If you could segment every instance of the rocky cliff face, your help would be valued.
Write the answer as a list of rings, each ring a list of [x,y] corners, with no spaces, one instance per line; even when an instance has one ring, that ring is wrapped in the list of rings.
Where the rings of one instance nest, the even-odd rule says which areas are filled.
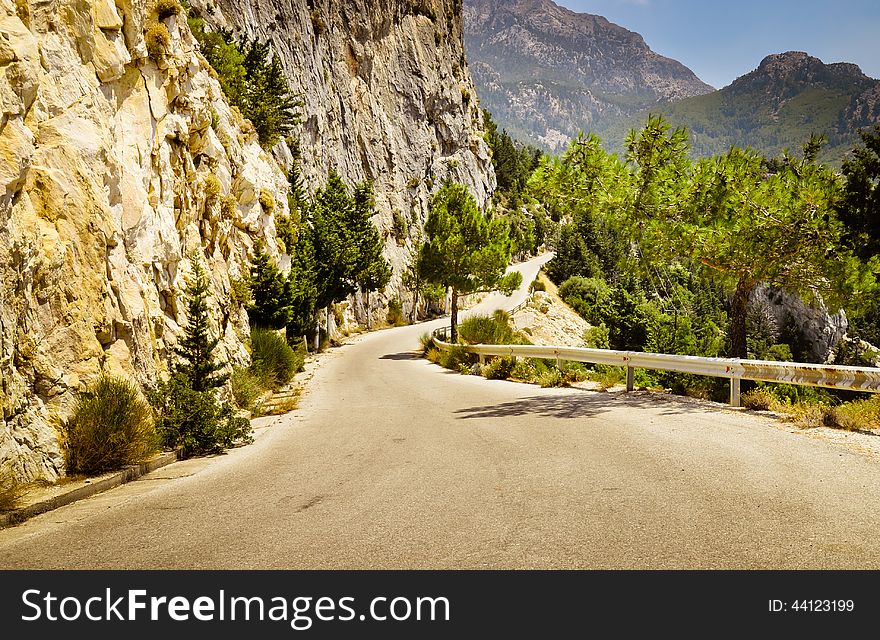
[[[652,105],[711,92],[712,88],[679,62],[660,56],[650,49],[641,36],[595,15],[575,13],[548,0],[465,0],[465,23],[467,47],[481,99],[499,124],[523,140],[528,140],[552,151],[559,151],[581,130],[593,130],[601,134],[621,117]]]
[[[495,178],[483,133],[482,117],[464,53],[461,0],[273,0],[269,3],[256,0],[191,0],[207,23],[234,29],[236,33],[271,41],[281,60],[293,91],[302,93],[304,122],[297,136],[302,150],[303,173],[309,187],[315,188],[325,183],[328,169],[334,167],[350,185],[363,180],[373,180],[379,217],[375,221],[385,237],[385,255],[396,268],[404,265],[408,239],[391,237],[394,217],[404,220],[411,238],[425,221],[429,196],[447,177],[468,185],[479,202],[485,204],[495,188]],[[396,274],[387,295],[395,295]],[[287,153],[281,144],[276,150],[282,157]]]
[[[235,363],[248,360],[241,338],[247,330],[247,314],[229,303],[230,279],[241,275],[254,240],[261,237],[273,253],[276,249],[273,219],[259,202],[260,192],[269,191],[280,207],[286,207],[286,178],[274,160],[261,149],[249,124],[232,112],[180,16],[159,21],[144,0],[0,0],[0,375],[0,465],[11,466],[19,478],[52,478],[64,470],[56,433],[57,421],[68,413],[76,391],[105,371],[151,384],[163,370],[184,321],[181,296],[193,257],[200,259],[212,275],[215,328],[222,334],[221,356]],[[149,56],[145,42],[145,29],[165,29],[170,37],[167,46]]]
[[[225,101],[215,75],[199,53],[182,14],[159,19],[152,0],[0,0],[0,395],[0,466],[11,467],[20,479],[53,478],[64,471],[56,426],[69,412],[77,391],[104,372],[131,377],[148,386],[164,371],[185,320],[181,295],[194,258],[201,260],[212,276],[214,325],[222,339],[220,357],[232,363],[246,363],[247,316],[231,295],[232,281],[244,275],[254,242],[259,238],[279,260],[272,212],[287,214],[287,180],[280,166],[291,160],[288,146],[279,144],[271,155],[261,149],[252,127]],[[392,220],[403,218],[412,237],[424,219],[429,195],[446,177],[467,183],[480,201],[486,203],[495,185],[475,91],[464,60],[460,0],[361,0],[349,2],[292,0],[223,0],[220,5],[192,3],[211,24],[272,41],[295,91],[302,92],[304,123],[298,133],[304,175],[312,189],[321,184],[332,166],[348,181],[374,180],[380,227],[385,233],[388,257],[395,266],[403,264],[407,238],[391,238]],[[146,34],[165,31],[169,41],[148,48]]]

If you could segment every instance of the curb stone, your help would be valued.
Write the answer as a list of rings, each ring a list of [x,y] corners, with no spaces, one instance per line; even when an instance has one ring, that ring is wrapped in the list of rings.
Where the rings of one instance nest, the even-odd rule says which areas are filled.
[[[146,462],[136,465],[132,465],[110,475],[71,490],[0,515],[0,528],[16,525],[38,515],[95,495],[135,480],[155,470],[168,465],[178,460],[178,452],[165,452]]]

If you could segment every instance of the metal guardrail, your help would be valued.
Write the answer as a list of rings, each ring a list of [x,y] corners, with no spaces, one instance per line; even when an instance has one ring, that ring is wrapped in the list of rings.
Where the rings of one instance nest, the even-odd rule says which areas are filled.
[[[741,406],[740,392],[741,380],[772,382],[867,392],[880,392],[880,368],[866,368],[826,365],[687,356],[555,346],[517,345],[463,345],[468,352],[479,355],[482,363],[486,356],[556,359],[558,368],[562,361],[569,361],[620,366],[626,369],[626,391],[633,391],[635,368],[678,372],[731,379],[730,404],[735,407]],[[445,327],[434,331],[433,337],[438,349],[450,349],[453,345],[447,343],[449,328]]]

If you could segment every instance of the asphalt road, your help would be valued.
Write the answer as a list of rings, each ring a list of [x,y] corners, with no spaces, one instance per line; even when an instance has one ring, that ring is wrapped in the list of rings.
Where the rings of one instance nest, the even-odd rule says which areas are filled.
[[[370,333],[324,356],[298,412],[259,432],[256,443],[218,457],[177,463],[136,482],[0,532],[0,568],[880,568],[880,475],[877,460],[848,449],[776,428],[768,421],[719,407],[711,408],[649,394],[614,394],[540,388],[449,373],[415,356],[419,336],[434,324]]]

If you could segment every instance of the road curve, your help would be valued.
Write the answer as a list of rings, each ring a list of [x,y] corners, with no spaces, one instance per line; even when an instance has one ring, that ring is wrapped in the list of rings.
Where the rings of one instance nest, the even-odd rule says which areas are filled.
[[[719,407],[714,409],[649,394],[607,394],[537,387],[452,374],[415,356],[419,335],[440,322],[367,334],[325,356],[298,411],[260,432],[255,444],[212,459],[181,462],[128,485],[0,532],[0,568],[880,568],[880,515],[878,462],[847,449],[775,428],[766,421]]]

